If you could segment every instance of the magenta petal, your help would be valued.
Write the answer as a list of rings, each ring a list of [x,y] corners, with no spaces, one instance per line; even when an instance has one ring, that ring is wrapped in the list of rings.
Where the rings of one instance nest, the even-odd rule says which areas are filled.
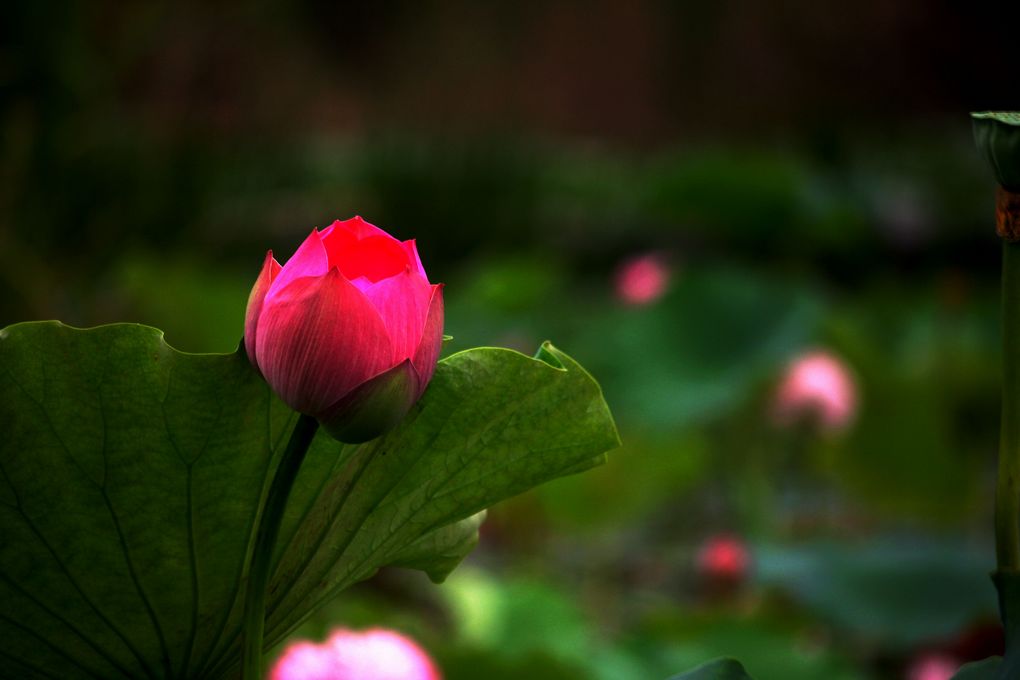
[[[319,234],[316,230],[313,230],[300,246],[294,254],[283,266],[279,274],[273,282],[267,296],[271,299],[295,280],[304,277],[319,277],[327,273],[329,268],[327,255]]]
[[[399,423],[418,399],[420,379],[409,359],[359,385],[318,416],[321,424],[333,438],[346,443],[362,443],[387,432]]]
[[[356,216],[350,219],[341,221],[335,221],[332,226],[336,230],[344,230],[354,235],[358,240],[373,236],[383,236],[390,239],[395,240],[392,236],[383,230],[367,222],[360,216]]]
[[[323,276],[300,278],[266,299],[257,329],[256,353],[259,366],[267,381],[287,404],[299,412],[316,416],[366,380],[393,366],[393,350],[385,327],[379,315],[365,297],[334,268]]]
[[[342,223],[336,222],[323,233],[322,242],[327,254],[329,268],[337,267],[346,278],[353,281],[363,277],[373,282],[382,280],[398,274],[408,267],[410,261],[401,242],[375,228],[362,238]]]
[[[353,243],[350,247],[329,251],[330,267],[336,266],[350,280],[360,277],[365,277],[372,281],[379,281],[399,274],[410,266],[407,255],[399,242],[389,237],[371,236]]]
[[[245,349],[250,361],[258,369],[256,358],[256,333],[258,321],[263,305],[265,297],[272,283],[282,268],[274,258],[270,249],[265,258],[263,267],[250,293],[246,308],[244,338]]]
[[[401,243],[406,253],[411,264],[421,275],[427,279],[427,276],[416,248],[416,241],[412,239]]]
[[[322,243],[327,253],[330,268],[340,265],[338,261],[341,254],[355,248],[358,241],[358,237],[350,231],[343,228],[341,222],[334,222],[331,226],[322,231],[320,235]]]
[[[431,295],[431,288],[426,279],[406,266],[402,273],[383,280],[363,289],[364,294],[371,302],[382,319],[391,340],[394,353],[394,362],[412,358],[421,341]]]
[[[442,345],[444,317],[443,284],[432,285],[432,294],[429,306],[424,330],[421,341],[413,357],[412,361],[421,379],[420,391],[423,392],[434,373]]]

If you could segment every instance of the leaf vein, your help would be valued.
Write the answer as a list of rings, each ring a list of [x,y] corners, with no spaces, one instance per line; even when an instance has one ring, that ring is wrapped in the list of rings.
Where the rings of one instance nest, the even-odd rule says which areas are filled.
[[[58,646],[53,644],[42,635],[14,619],[0,613],[0,618],[9,625],[21,631],[34,638],[42,643],[58,656],[65,659],[88,675],[99,680],[103,680],[103,676],[88,668],[81,664],[79,660],[73,658]],[[25,664],[25,661],[19,659],[19,663]]]
[[[35,525],[21,506],[19,499],[18,511],[35,536],[41,541],[70,582],[97,616],[119,637],[139,661],[149,677],[154,677],[152,670],[145,659],[130,640],[97,606],[85,593],[54,549]],[[71,453],[66,444],[56,431],[48,412],[43,403],[35,399],[20,383],[8,368],[8,374],[14,384],[19,387],[26,397],[38,407],[56,440],[62,447],[66,455],[83,476],[93,484],[105,498],[105,491],[101,485],[91,478]],[[5,469],[0,466],[12,489],[14,488]]]

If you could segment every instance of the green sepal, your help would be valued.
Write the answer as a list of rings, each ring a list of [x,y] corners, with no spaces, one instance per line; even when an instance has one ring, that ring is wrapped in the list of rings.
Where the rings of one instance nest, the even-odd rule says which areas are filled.
[[[320,424],[335,439],[343,443],[356,444],[371,440],[390,430],[400,422],[414,404],[418,393],[420,380],[416,371],[408,359],[396,366],[370,379],[350,392],[319,417]]]

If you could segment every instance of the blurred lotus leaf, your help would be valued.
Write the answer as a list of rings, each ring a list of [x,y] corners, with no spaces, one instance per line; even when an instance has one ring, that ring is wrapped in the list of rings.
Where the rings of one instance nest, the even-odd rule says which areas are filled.
[[[991,657],[980,661],[964,664],[950,680],[995,680],[998,676],[1000,666],[1002,661],[1001,657]]]
[[[674,676],[669,680],[752,680],[743,667],[736,659],[724,658],[708,662],[690,671]]]
[[[1020,192],[1020,112],[984,112],[972,114],[974,133],[978,148],[985,156],[992,168],[999,184],[1006,189],[1013,192]]]
[[[887,645],[908,649],[916,645],[950,637],[981,617],[993,616],[996,610],[995,591],[987,576],[987,550],[961,550],[957,543],[890,540],[854,546],[824,543],[786,549],[762,546],[755,550],[757,578],[761,583],[782,588],[821,619],[862,640],[878,640]]]

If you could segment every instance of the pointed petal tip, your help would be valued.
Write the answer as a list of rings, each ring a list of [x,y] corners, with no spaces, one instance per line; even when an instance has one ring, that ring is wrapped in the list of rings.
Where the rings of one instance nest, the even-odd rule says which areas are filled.
[[[263,270],[269,269],[270,281],[272,281],[282,268],[282,265],[277,261],[273,255],[273,251],[269,249],[266,254],[263,265]]]
[[[267,293],[282,268],[272,255],[272,250],[268,250],[259,274],[252,288],[246,305],[244,327],[244,343],[245,351],[256,371],[260,371],[256,357],[256,343],[257,327]]]
[[[386,231],[376,226],[365,219],[361,215],[357,215],[345,220],[338,220],[333,225],[351,234],[358,240],[360,240],[374,236],[383,236],[399,243],[399,241]]]
[[[267,294],[268,298],[273,298],[289,284],[297,279],[311,276],[318,277],[327,272],[328,260],[326,249],[317,230],[313,229],[293,254],[282,267],[278,276],[273,280],[273,284]]]
[[[408,239],[400,243],[407,255],[410,264],[417,268],[418,272],[427,280],[428,278],[417,250],[416,239]]]

